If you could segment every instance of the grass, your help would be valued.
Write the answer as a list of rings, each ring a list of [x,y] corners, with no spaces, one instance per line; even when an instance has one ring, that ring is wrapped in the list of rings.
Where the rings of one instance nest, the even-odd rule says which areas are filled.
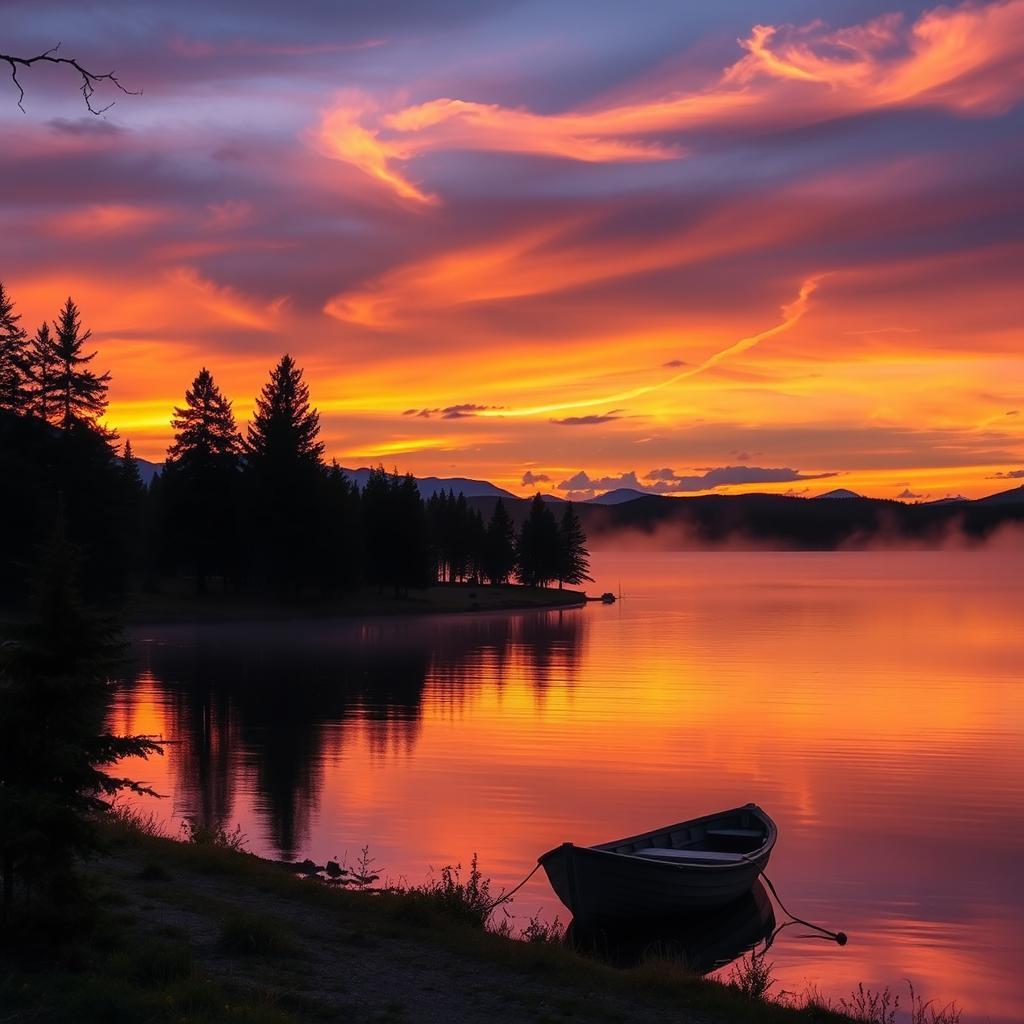
[[[753,956],[736,965],[727,983],[697,977],[676,961],[656,956],[639,967],[622,970],[582,956],[562,942],[562,927],[531,919],[521,927],[507,914],[495,912],[491,887],[474,857],[467,873],[457,866],[444,868],[424,885],[405,889],[351,891],[294,875],[239,848],[237,833],[214,830],[191,834],[188,843],[162,837],[153,822],[121,811],[104,826],[107,856],[93,867],[94,921],[91,929],[11,959],[0,975],[2,1021],[156,1022],[273,1024],[334,1019],[417,1019],[413,1006],[404,1012],[391,984],[412,962],[426,958],[443,965],[442,983],[417,988],[421,1009],[445,997],[450,978],[480,978],[481,990],[508,992],[510,1019],[671,1019],[790,1024],[861,1021],[865,1024],[890,1024],[899,999],[864,988],[835,1004],[809,993],[800,1003],[785,995],[773,999],[772,964]],[[350,1012],[347,972],[330,969],[334,992],[299,996],[317,972],[317,954],[339,964],[357,961],[380,973],[373,1012]],[[911,991],[911,1024],[960,1024],[956,1007],[937,1008]],[[137,902],[128,908],[107,904],[102,894],[127,888]],[[160,907],[179,908],[183,917],[168,916]],[[367,852],[360,862],[369,878]]]
[[[279,919],[266,913],[234,913],[224,920],[220,934],[220,948],[226,952],[244,955],[279,956],[294,956],[298,951],[298,946],[294,937]]]

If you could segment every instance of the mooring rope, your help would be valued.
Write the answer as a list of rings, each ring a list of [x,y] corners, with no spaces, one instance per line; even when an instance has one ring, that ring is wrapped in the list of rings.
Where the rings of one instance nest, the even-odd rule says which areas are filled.
[[[526,876],[515,886],[509,891],[504,893],[487,907],[488,914],[501,904],[510,900],[515,893],[527,883],[541,866],[539,861]]]
[[[796,916],[790,912],[781,899],[775,887],[763,868],[757,865],[755,861],[741,854],[747,861],[757,867],[759,875],[763,878],[780,909],[790,919],[789,923],[797,923],[820,933],[820,936],[804,936],[815,938],[826,938],[836,942],[840,946],[847,945],[848,937],[844,931],[835,932]]]
[[[793,914],[786,907],[771,880],[763,869],[752,859],[741,853],[742,857],[757,868],[759,875],[763,878],[780,909],[789,919],[788,924],[799,924],[821,934],[813,936],[803,936],[810,938],[824,938],[835,942],[842,947],[848,943],[848,937],[844,931],[835,932]],[[541,866],[539,860],[525,877],[509,891],[503,893],[486,908],[488,914],[501,904],[509,901],[533,876]],[[772,940],[787,925],[783,925],[771,936]]]

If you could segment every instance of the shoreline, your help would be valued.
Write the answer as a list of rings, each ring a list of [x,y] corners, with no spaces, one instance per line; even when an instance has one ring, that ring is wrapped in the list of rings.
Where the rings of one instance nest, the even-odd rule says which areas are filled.
[[[125,626],[229,622],[248,622],[323,619],[347,619],[523,611],[565,610],[585,607],[589,600],[585,592],[566,589],[529,587],[512,584],[498,585],[443,583],[421,590],[411,591],[407,597],[397,598],[386,589],[382,594],[375,587],[366,587],[337,599],[300,601],[288,603],[257,596],[220,593],[203,595],[170,592],[134,594],[119,610],[119,617]]]
[[[350,891],[295,877],[281,865],[219,843],[175,840],[152,832],[152,822],[120,819],[102,824],[103,850],[82,867],[94,907],[92,922],[54,944],[51,935],[11,952],[6,978],[0,978],[0,997],[13,1020],[71,1020],[232,1021],[283,1024],[322,1020],[488,1024],[523,1021],[544,1024],[669,1019],[681,1024],[847,1022],[850,1018],[818,1004],[791,1008],[687,971],[682,964],[661,957],[632,968],[617,968],[582,955],[551,936],[513,938],[468,920],[463,903],[435,890]]]

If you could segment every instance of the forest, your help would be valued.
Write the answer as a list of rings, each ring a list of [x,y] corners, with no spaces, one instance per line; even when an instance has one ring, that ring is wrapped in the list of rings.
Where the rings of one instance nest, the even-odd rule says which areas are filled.
[[[397,597],[438,582],[576,586],[590,579],[586,538],[571,504],[560,505],[558,517],[538,494],[518,530],[500,500],[487,520],[459,494],[438,492],[424,501],[412,476],[377,467],[360,490],[326,454],[304,373],[288,353],[279,359],[257,397],[252,420],[241,430],[229,401],[207,368],[202,367],[169,417],[174,435],[161,472],[147,485],[142,481],[130,442],[104,424],[111,373],[98,371],[78,306],[69,297],[54,320],[29,335],[11,298],[0,283],[0,475],[6,495],[0,511],[0,529],[7,540],[0,555],[0,599],[17,604],[25,594],[33,556],[57,526],[79,553],[78,575],[83,593],[91,600],[116,600],[134,592],[176,587],[203,594],[215,591],[258,593],[283,601],[329,599],[366,585],[389,590]]]

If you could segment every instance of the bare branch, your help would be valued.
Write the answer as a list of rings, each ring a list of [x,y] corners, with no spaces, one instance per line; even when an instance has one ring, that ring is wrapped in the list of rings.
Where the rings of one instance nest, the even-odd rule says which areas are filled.
[[[93,99],[98,84],[109,83],[125,95],[141,95],[141,90],[136,91],[130,90],[122,85],[115,72],[96,74],[83,67],[76,59],[58,56],[60,45],[59,41],[56,46],[36,56],[26,58],[0,53],[0,62],[5,62],[11,67],[11,78],[18,91],[18,108],[25,112],[24,101],[25,91],[18,77],[19,69],[42,63],[68,66],[78,73],[81,79],[81,92],[87,108],[94,115],[102,114],[114,105],[114,101],[98,108],[93,106]]]

